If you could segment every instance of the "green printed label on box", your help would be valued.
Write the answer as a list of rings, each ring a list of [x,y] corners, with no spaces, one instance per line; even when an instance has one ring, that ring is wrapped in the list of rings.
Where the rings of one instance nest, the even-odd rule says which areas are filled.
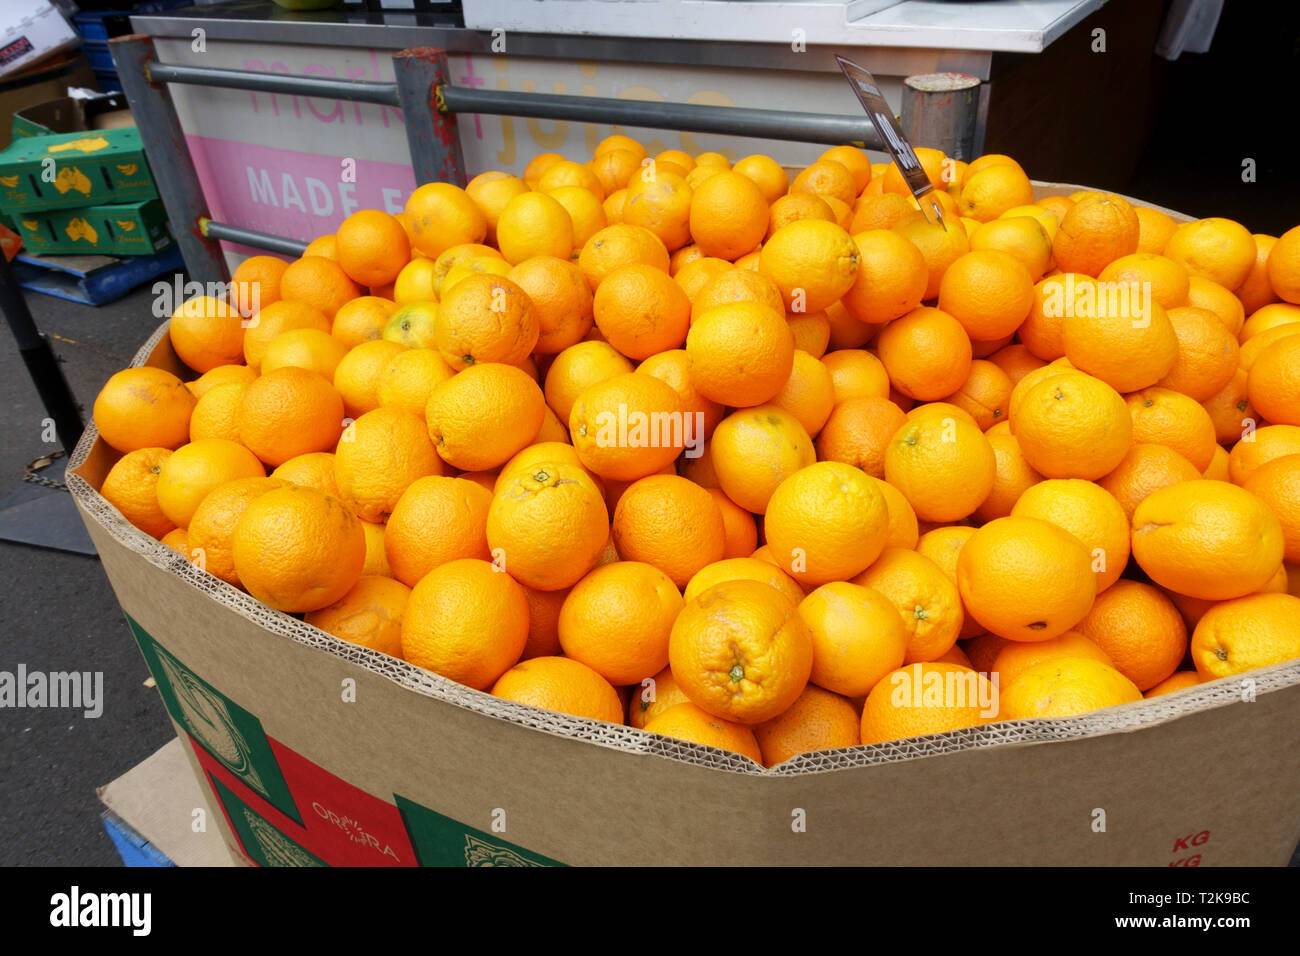
[[[328,865],[279,829],[237,796],[212,774],[208,774],[208,778],[247,856],[262,867],[323,867]]]
[[[137,128],[123,128],[29,137],[16,140],[0,153],[0,209],[10,213],[132,202],[157,198],[157,191]]]
[[[395,793],[394,797],[422,867],[511,866],[566,866],[559,862],[510,843],[492,834],[475,829]]]
[[[299,825],[303,822],[259,720],[194,673],[148,634],[130,615],[125,615],[169,713],[211,756],[254,792]]]
[[[12,218],[28,252],[46,254],[153,255],[172,245],[173,239],[168,229],[166,212],[160,200],[155,199],[133,203],[93,206],[47,212],[28,211],[14,214]]]

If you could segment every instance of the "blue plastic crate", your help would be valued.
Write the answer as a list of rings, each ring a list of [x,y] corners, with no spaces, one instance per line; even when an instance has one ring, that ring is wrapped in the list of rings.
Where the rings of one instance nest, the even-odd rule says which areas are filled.
[[[119,817],[111,811],[105,811],[102,818],[106,831],[122,858],[125,865],[129,867],[175,867],[174,863]]]

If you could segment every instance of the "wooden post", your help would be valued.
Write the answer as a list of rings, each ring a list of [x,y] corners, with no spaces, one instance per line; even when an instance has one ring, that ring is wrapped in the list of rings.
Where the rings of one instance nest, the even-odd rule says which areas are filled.
[[[974,158],[976,124],[980,95],[980,80],[974,76],[958,73],[936,73],[907,77],[904,82],[901,116],[903,132],[914,146],[924,146],[939,149],[951,158],[968,161]]]

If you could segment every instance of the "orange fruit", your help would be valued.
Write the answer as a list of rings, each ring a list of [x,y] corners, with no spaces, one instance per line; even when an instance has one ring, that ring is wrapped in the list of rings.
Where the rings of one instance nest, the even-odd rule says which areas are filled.
[[[908,644],[908,632],[898,610],[890,599],[875,589],[847,582],[832,582],[817,588],[798,604],[798,614],[811,630],[813,641],[813,664],[809,682],[846,697],[863,697],[884,676],[902,665]]]
[[[996,469],[992,490],[972,515],[979,521],[985,522],[1011,514],[1016,503],[1025,492],[1044,480],[1042,475],[1032,468],[1024,458],[1016,438],[1008,432],[999,434],[986,431],[986,437],[994,453]]]
[[[675,270],[670,270],[671,275],[692,302],[705,285],[719,274],[730,271],[735,267],[727,260],[701,256],[696,256]],[[673,257],[679,256],[683,250],[679,250]],[[693,249],[698,247],[686,247]]]
[[[722,515],[724,527],[724,542],[723,559],[742,559],[753,551],[757,545],[757,527],[753,516],[730,500],[720,489],[710,487],[709,492]]]
[[[402,656],[411,663],[476,689],[488,688],[518,661],[528,637],[528,602],[522,587],[508,574],[498,572],[489,562],[475,559],[459,559],[445,563],[427,574],[412,590],[402,621]]]
[[[803,219],[817,219],[829,222],[837,222],[836,214],[825,199],[809,192],[793,192],[781,196],[769,206],[767,224],[762,238],[768,238],[784,225]]]
[[[652,565],[632,560],[625,560],[593,569],[574,586],[565,600],[558,621],[559,640],[565,656],[584,663],[614,685],[634,684],[663,670],[668,664],[668,641],[673,622],[684,603],[681,595],[668,576]]]
[[[544,656],[526,660],[516,664],[499,677],[492,686],[491,693],[495,696],[537,708],[589,719],[618,724],[624,723],[622,698],[610,683],[590,667],[570,657]]]
[[[379,383],[396,356],[406,350],[405,346],[388,340],[378,339],[355,346],[341,360],[335,370],[333,384],[343,399],[345,412],[348,417],[357,417],[380,406],[378,395]]]
[[[328,334],[332,331],[332,322],[316,305],[301,301],[285,300],[273,303],[265,307],[250,319],[243,338],[243,353],[246,363],[251,367],[259,371],[269,343],[285,332],[297,329],[314,329]]]
[[[362,295],[364,291],[334,260],[305,254],[286,268],[281,278],[281,293],[283,302],[302,302],[319,311],[326,319],[331,320],[345,303]],[[283,303],[278,302],[264,308],[260,314]],[[247,343],[244,350],[247,356]]]
[[[1260,499],[1278,517],[1283,533],[1285,560],[1291,562],[1300,561],[1300,453],[1274,459],[1264,464],[1250,474],[1243,484],[1243,488]]]
[[[1001,718],[1007,720],[1068,717],[1104,708],[1141,700],[1143,695],[1134,684],[1113,667],[1092,658],[1051,658],[1031,666],[1001,690]]]
[[[1030,276],[1031,282],[1037,282],[1052,265],[1052,241],[1047,228],[1055,232],[1055,219],[1048,214],[1047,227],[1031,215],[1004,215],[1000,218],[980,225],[968,238],[972,251],[997,251],[1010,255],[1022,265]]]
[[[156,495],[156,488],[163,465],[173,452],[168,448],[140,448],[127,453],[112,466],[99,489],[101,495],[120,512],[131,524],[152,537],[161,539],[177,526],[162,510]]]
[[[1282,235],[1272,249],[1268,258],[1268,277],[1274,293],[1279,298],[1288,303],[1300,304],[1300,227],[1294,227]]]
[[[452,377],[455,373],[436,350],[426,348],[413,348],[395,354],[377,381],[376,396],[380,407],[395,407],[424,418],[429,396],[436,385]]]
[[[341,498],[363,520],[374,522],[385,521],[409,486],[420,477],[442,474],[443,467],[423,422],[416,415],[394,408],[380,408],[364,414],[349,426],[338,443],[335,455],[335,475]]]
[[[861,716],[861,743],[872,744],[932,735],[988,723],[997,717],[997,691],[983,675],[964,667],[944,662],[917,662],[894,671],[878,682],[866,699]]]
[[[995,424],[1007,421],[1008,406],[1013,384],[1005,372],[991,361],[980,359],[972,361],[970,371],[966,380],[958,390],[944,400],[970,413],[981,430],[986,431]]]
[[[735,580],[716,584],[685,605],[673,624],[669,644],[669,658],[674,678],[693,703],[714,716],[748,725],[759,724],[782,713],[795,702],[807,683],[812,668],[813,646],[811,631],[800,616],[796,605],[776,590],[757,581]]]
[[[1141,253],[1163,254],[1169,240],[1178,227],[1178,223],[1168,215],[1154,208],[1143,206],[1135,206],[1134,211],[1139,223],[1139,242],[1137,251]]]
[[[618,375],[632,372],[634,368],[631,362],[609,344],[602,341],[584,341],[564,349],[551,364],[545,379],[545,395],[547,403],[562,422],[567,422],[573,406],[580,394],[588,387]]]
[[[889,375],[880,359],[872,353],[850,348],[831,352],[822,356],[822,361],[831,374],[836,404],[856,398],[888,398],[891,385]]]
[[[1126,200],[1113,194],[1098,193],[1080,200],[1065,214],[1053,242],[1053,254],[1058,268],[1065,272],[1078,272],[1096,277],[1112,261],[1137,252],[1140,226],[1136,212]]]
[[[688,701],[670,706],[645,722],[644,729],[649,732],[689,742],[734,752],[750,758],[761,765],[763,761],[761,749],[752,729],[748,726],[719,718]]]
[[[855,235],[867,231],[879,229],[892,229],[905,223],[924,221],[924,216],[917,205],[901,195],[893,193],[871,193],[869,188],[856,200],[851,208],[850,231]]]
[[[1097,299],[1097,281],[1091,277],[1078,273],[1064,273],[1043,278],[1034,286],[1032,303],[1028,315],[1017,331],[1017,336],[1031,354],[1043,361],[1051,361],[1065,355],[1064,328],[1066,318],[1074,319],[1094,310]]]
[[[648,374],[630,372],[602,379],[581,392],[572,406],[568,422],[573,444],[583,465],[602,477],[631,481],[653,473],[671,463],[684,447],[691,424],[684,420],[679,396],[668,384]]]
[[[712,176],[695,188],[690,200],[689,225],[691,237],[705,255],[731,260],[754,250],[766,235],[769,218],[768,202],[759,188],[751,179],[737,172],[727,171]]]
[[[642,156],[638,152],[625,148],[612,148],[604,152],[596,154],[589,166],[599,183],[606,198],[625,187],[634,173],[639,169]]]
[[[621,497],[615,510],[612,526],[614,545],[624,560],[642,562],[653,566],[668,576],[678,588],[683,588],[700,569],[723,558],[725,530],[720,510],[707,490],[677,475],[651,475],[633,483]],[[638,676],[644,677],[658,668]]]
[[[1173,368],[1158,382],[1161,386],[1181,392],[1201,402],[1210,399],[1231,381],[1239,362],[1239,348],[1237,341],[1212,311],[1194,307],[1182,307],[1169,310],[1168,317],[1178,341],[1178,353]]]
[[[533,442],[543,422],[545,402],[541,389],[527,373],[513,366],[497,363],[484,363],[471,366],[435,386],[426,405],[425,421],[437,455],[453,467],[467,471],[491,469],[503,464],[517,452]]]
[[[1091,611],[1075,628],[1079,633],[1095,643],[1108,657],[1111,664],[1142,691],[1155,687],[1175,672],[1187,652],[1188,636],[1184,622],[1173,602],[1156,588],[1139,582],[1123,580],[1098,595]]]
[[[877,229],[856,234],[852,237],[859,253],[859,268],[853,285],[844,293],[841,301],[847,311],[860,321],[876,324],[889,322],[910,312],[920,305],[928,283],[929,273],[925,258],[914,244],[895,232],[885,229]]]
[[[1076,371],[1042,380],[1027,392],[1011,418],[1011,428],[1029,465],[1046,477],[1097,479],[1111,472],[1119,465],[1135,437],[1134,425],[1122,396],[1102,380]]]
[[[559,655],[558,618],[569,590],[545,591],[524,587],[529,607],[529,632],[526,644],[520,658],[521,661],[539,657]]]
[[[502,211],[508,202],[516,196],[528,192],[531,187],[524,180],[501,171],[488,171],[474,177],[465,185],[465,192],[483,214],[487,224],[486,241],[495,242],[496,226]]]
[[[851,204],[859,192],[852,174],[847,166],[833,159],[819,159],[801,171],[790,185],[789,193],[809,193],[824,197],[828,196],[837,199],[841,202]]]
[[[1065,355],[1073,366],[1098,378],[1119,391],[1129,393],[1153,385],[1171,372],[1179,359],[1179,341],[1177,332],[1166,311],[1155,302],[1143,302],[1127,295],[1127,287],[1099,286],[1097,299],[1091,308],[1081,304],[1065,321],[1062,327],[1062,339]],[[1113,290],[1117,293],[1113,303],[1109,297]]]
[[[1205,309],[1214,312],[1233,335],[1237,335],[1242,329],[1245,319],[1244,307],[1241,300],[1233,293],[1217,283],[1198,275],[1190,275],[1186,305]]]
[[[591,236],[608,225],[606,214],[601,199],[594,193],[583,187],[572,185],[547,190],[546,194],[557,201],[569,215],[573,230],[573,248],[580,249]]]
[[[1197,220],[1180,225],[1170,238],[1164,251],[1165,256],[1185,266],[1189,273],[1207,278],[1232,291],[1243,283],[1254,265],[1256,254],[1254,239],[1247,229],[1235,221],[1218,217]]]
[[[881,327],[861,322],[852,316],[841,303],[837,302],[828,307],[825,311],[817,314],[825,316],[829,328],[828,347],[833,350],[858,349],[865,348],[876,336]]]
[[[464,558],[491,559],[486,533],[487,517],[493,496],[489,491],[469,480],[433,475],[417,478],[403,492],[394,506],[385,526],[384,547],[388,563],[396,579],[411,587],[430,571],[450,561]]]
[[[1288,594],[1267,593],[1250,595],[1218,604],[1207,612],[1196,626],[1191,643],[1191,655],[1194,666],[1203,681],[1230,676],[1300,658],[1300,599]]]
[[[1250,368],[1248,380],[1248,393],[1250,402],[1262,417],[1271,423],[1300,426],[1300,335],[1290,335],[1279,340],[1261,354]]]
[[[876,397],[862,397],[845,400],[836,405],[816,441],[816,452],[819,460],[843,462],[852,465],[877,478],[884,478],[885,452],[891,437],[904,424],[905,416],[897,405],[887,399]]]
[[[622,212],[624,224],[645,228],[656,235],[670,252],[691,243],[690,212],[693,191],[685,179],[685,175],[670,171],[665,165],[649,173],[650,167],[646,167],[631,176]]]
[[[779,314],[786,314],[780,291],[772,280],[759,273],[747,269],[733,268],[713,277],[700,288],[692,302],[691,322],[695,321],[705,312],[718,306],[744,302],[752,302],[765,305]]]
[[[1261,332],[1244,342],[1241,347],[1239,357],[1239,368],[1245,370],[1249,373],[1261,356],[1280,342],[1300,334],[1300,326],[1294,323],[1289,323]]]
[[[497,239],[502,256],[514,266],[532,256],[545,255],[567,260],[575,247],[574,223],[566,208],[556,199],[542,192],[531,192],[518,195],[509,200],[500,215],[497,224]]]
[[[202,398],[205,393],[218,385],[234,383],[247,384],[252,382],[258,375],[258,371],[244,364],[232,364],[217,367],[205,373],[195,380],[184,383],[186,387],[196,399]]]
[[[225,439],[203,439],[182,446],[162,463],[155,486],[160,508],[170,521],[178,527],[188,527],[195,510],[210,491],[225,482],[239,478],[265,476],[264,468],[254,455],[243,446]]]
[[[519,473],[497,488],[487,515],[487,540],[494,556],[499,556],[505,570],[523,585],[548,592],[573,586],[596,565],[610,536],[608,515],[603,497],[594,482],[578,467],[553,459],[532,464],[526,473]],[[557,549],[557,542],[563,542],[563,550]]]
[[[798,754],[856,746],[860,740],[859,715],[850,700],[809,684],[787,711],[753,729],[762,751],[764,765],[770,767],[783,763]]]
[[[1033,200],[1033,187],[1027,176],[1019,166],[1000,164],[977,168],[972,164],[961,187],[958,209],[960,215],[970,217],[982,222],[991,221],[1013,207],[1031,204]],[[941,179],[936,189],[944,189]]]
[[[903,493],[920,519],[927,521],[952,522],[968,516],[989,496],[996,473],[996,460],[989,442],[976,426],[960,418],[943,415],[928,415],[906,422],[893,434],[885,455],[885,479]]]
[[[195,397],[175,375],[162,369],[146,367],[124,369],[111,376],[96,397],[93,410],[94,421],[102,439],[118,451],[127,452],[150,447],[177,448],[188,440],[190,417],[196,403]]]
[[[566,159],[549,165],[538,179],[534,188],[540,192],[546,193],[559,188],[571,186],[578,186],[593,193],[598,200],[603,200],[604,194],[598,178],[592,170],[583,165]]]
[[[595,323],[608,343],[627,357],[638,360],[681,345],[690,325],[691,304],[682,288],[666,272],[645,264],[634,264],[611,271],[596,291],[593,303]]]
[[[767,543],[782,569],[802,584],[813,587],[833,581],[847,579],[865,570],[879,555],[885,544],[889,529],[889,514],[884,496],[869,476],[853,466],[837,462],[818,462],[797,471],[778,484],[767,505],[764,527]]]
[[[386,557],[384,540],[385,534],[385,525],[362,521],[366,544],[365,559],[362,574],[383,576],[391,579],[393,576]]]
[[[1238,334],[1242,343],[1264,332],[1278,327],[1300,323],[1300,307],[1287,303],[1274,302],[1265,305],[1251,313],[1249,319],[1242,324]],[[1291,329],[1291,334],[1298,333],[1300,329]]]
[[[1148,283],[1152,300],[1167,310],[1185,306],[1190,285],[1189,276],[1185,266],[1165,256],[1151,253],[1137,252],[1114,260],[1101,270],[1097,278],[1100,283],[1125,283],[1139,293],[1144,284]]]
[[[1206,410],[1192,398],[1167,388],[1153,387],[1129,395],[1125,398],[1132,421],[1132,440],[1136,442],[1164,444],[1180,453],[1201,473],[1211,464],[1216,443],[1214,424]]]
[[[823,310],[838,300],[853,286],[858,271],[858,253],[856,244],[846,231],[836,224],[812,219],[791,222],[773,234],[762,247],[759,264],[760,271],[774,281],[782,294],[786,309],[793,312],[813,312]]]
[[[380,210],[364,209],[350,214],[339,226],[336,234],[339,266],[355,283],[367,286],[377,286],[394,281],[410,259],[410,245],[407,234],[400,221],[393,216]]]
[[[923,306],[886,325],[879,335],[876,344],[877,353],[889,376],[890,384],[904,395],[919,401],[937,400],[953,393],[961,387],[970,373],[971,355],[970,339],[962,325],[950,314],[940,309]]]
[[[894,605],[903,623],[907,641],[904,662],[929,661],[946,654],[954,645],[962,628],[964,615],[956,586],[935,562],[914,550],[889,546],[870,567],[852,579],[851,583],[878,591]]]
[[[934,189],[941,191],[945,189],[947,185],[944,180],[945,164],[945,156],[941,150],[925,147],[915,147],[915,153],[922,168]],[[888,163],[883,176],[883,188],[885,192],[906,195],[910,195],[910,189],[896,163]]]
[[[240,312],[222,300],[206,296],[199,296],[187,300],[173,312],[169,325],[169,335],[172,346],[177,355],[185,364],[200,374],[220,366],[238,363],[243,356],[244,320]]]
[[[523,178],[530,189],[536,189],[542,175],[551,166],[566,159],[560,154],[552,152],[544,152],[533,157],[526,165]],[[630,144],[622,147],[632,149]]]
[[[243,586],[258,600],[286,613],[303,613],[327,607],[342,598],[358,581],[365,562],[365,535],[360,522],[342,502],[310,488],[291,486],[267,491],[250,501],[234,528],[231,543],[234,570]]]
[[[1089,552],[1092,568],[1096,576],[1096,592],[1100,594],[1117,582],[1127,563],[1130,551],[1130,519],[1117,499],[1100,485],[1078,479],[1050,479],[1041,482],[1025,491],[1009,513],[1014,516],[1036,518],[1052,523],[1072,534]]]
[[[735,162],[731,170],[750,179],[759,187],[768,203],[773,203],[788,191],[789,183],[788,176],[783,167],[770,157],[760,154],[745,157]]]
[[[641,362],[635,371],[660,379],[671,387],[678,395],[683,413],[687,416],[686,443],[688,457],[692,447],[698,448],[700,443],[708,438],[725,413],[724,407],[700,394],[690,381],[690,361],[688,353],[683,349],[673,349],[653,355]]]
[[[480,274],[467,277],[445,292],[438,309],[435,324],[435,345],[450,367],[459,370],[474,364],[498,362],[513,365],[521,364],[532,351],[540,335],[539,321],[528,294],[517,284],[503,276]]]
[[[311,487],[333,497],[339,497],[334,471],[334,454],[330,452],[319,452],[301,455],[290,459],[279,466],[272,473],[272,477],[278,478],[289,484]]]
[[[765,513],[772,494],[785,478],[816,461],[812,440],[794,416],[774,406],[768,405],[737,410],[723,420],[715,430],[709,445],[713,464],[720,487],[731,500],[748,511],[758,514]]]
[[[268,255],[255,255],[244,259],[231,275],[232,294],[231,303],[241,316],[248,317],[280,298],[280,280],[289,263],[277,257]]]
[[[290,365],[268,372],[246,387],[238,412],[238,433],[241,442],[264,462],[272,466],[277,466],[299,455],[330,450],[337,444],[343,428],[344,402],[328,379],[315,372]]]
[[[512,266],[499,256],[477,256],[462,259],[449,269],[439,285],[439,295],[445,297],[452,288],[465,278],[476,275],[485,275],[508,276]]]
[[[1045,661],[1067,658],[1082,658],[1095,660],[1112,666],[1111,658],[1094,641],[1073,630],[1049,640],[1035,643],[1005,642],[994,658],[989,677],[1001,687],[1008,687],[1026,670]]]
[[[939,295],[942,278],[952,264],[960,257],[970,252],[969,241],[963,231],[956,229],[946,229],[942,226],[922,219],[914,219],[892,227],[899,235],[918,248],[926,263],[928,275],[923,297],[926,301],[935,299]]]
[[[1203,473],[1202,477],[1228,482],[1230,478],[1229,454],[1222,446],[1216,446],[1211,464]]]
[[[1249,374],[1245,366],[1237,368],[1226,384],[1216,393],[1202,403],[1214,425],[1217,440],[1226,444],[1232,444],[1249,432],[1253,432],[1254,426],[1260,417],[1250,401],[1248,388]]]
[[[551,256],[538,256],[522,261],[509,272],[509,279],[523,291],[530,302],[539,330],[539,335],[533,349],[539,355],[556,354],[577,343],[591,329],[593,320],[592,294],[577,264]]]
[[[273,478],[256,476],[232,480],[218,486],[205,496],[191,518],[187,531],[187,546],[193,563],[229,584],[241,587],[241,582],[233,562],[232,545],[235,528],[250,504],[263,494],[286,485],[283,481]]]
[[[329,234],[318,237],[309,243],[303,251],[303,256],[312,256],[325,258],[337,262],[338,255],[337,248],[337,237],[333,234]]]
[[[989,356],[988,360],[999,367],[1008,376],[1013,388],[1029,373],[1043,366],[1043,361],[1036,356],[1023,344],[1017,343],[1003,347]]]
[[[349,350],[364,342],[381,338],[388,319],[397,306],[394,301],[374,296],[362,296],[346,303],[336,312],[329,332]]]
[[[401,623],[411,591],[409,587],[388,577],[364,574],[345,595],[332,605],[309,613],[303,618],[306,623],[319,628],[342,640],[396,657],[401,658]]]
[[[1058,526],[1037,518],[1011,516],[997,519],[979,528],[962,548],[957,565],[958,586],[965,609],[986,629],[1009,640],[1033,642],[1051,639],[1075,627],[1092,608],[1097,585],[1090,554],[1075,536]]]
[[[1199,478],[1154,491],[1134,510],[1132,548],[1134,558],[1155,583],[1187,596],[1215,600],[1235,598],[1259,590],[1271,579],[1282,560],[1284,545],[1280,519],[1256,496],[1234,485]]]
[[[296,367],[316,372],[330,382],[339,362],[349,349],[344,344],[330,334],[315,328],[300,328],[282,333],[267,344],[261,367],[262,374],[284,367]]]
[[[422,254],[435,259],[448,248],[465,243],[481,243],[486,236],[488,225],[484,213],[464,189],[450,183],[436,182],[421,185],[411,193],[406,202],[404,212],[410,228],[410,244]]]
[[[1143,693],[1144,698],[1151,698],[1186,689],[1199,685],[1202,681],[1201,676],[1194,670],[1191,671],[1177,671],[1165,680]]]
[[[755,302],[738,302],[717,306],[698,316],[686,336],[686,351],[690,361],[690,383],[703,397],[728,405],[742,407],[758,405],[776,396],[791,374],[794,357],[793,336],[782,314]]]
[[[1253,473],[1265,464],[1277,458],[1300,453],[1300,427],[1292,425],[1268,425],[1257,430],[1253,429],[1232,447],[1229,457],[1230,479],[1235,484],[1243,486]]]
[[[835,404],[833,385],[829,370],[815,357],[796,349],[791,372],[785,383],[777,394],[771,398],[770,403],[791,413],[798,419],[810,436],[816,436],[824,425]]]
[[[855,197],[871,181],[872,171],[870,160],[866,153],[856,147],[842,145],[832,147],[821,154],[819,161],[833,160],[843,165],[851,174],[853,181],[853,189]]]
[[[790,576],[772,563],[754,556],[720,560],[704,567],[691,578],[684,591],[684,598],[688,603],[710,588],[725,581],[751,580],[766,584],[780,592],[796,604],[803,600],[804,592]]]
[[[207,390],[196,404],[190,418],[190,441],[206,438],[223,438],[240,443],[238,420],[239,410],[248,385],[241,382],[229,382]]]
[[[624,222],[601,229],[583,245],[578,260],[578,265],[591,288],[595,290],[605,275],[622,266],[638,263],[650,265],[667,272],[669,267],[669,253],[662,240],[651,230],[628,222]]]

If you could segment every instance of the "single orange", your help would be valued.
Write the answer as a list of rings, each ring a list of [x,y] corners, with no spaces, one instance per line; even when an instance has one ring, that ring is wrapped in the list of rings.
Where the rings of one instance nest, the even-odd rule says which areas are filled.
[[[989,723],[997,717],[997,690],[983,675],[963,666],[940,662],[917,662],[894,671],[878,682],[866,699],[861,716],[861,743],[866,744],[884,743],[910,738],[927,736]]]
[[[162,510],[157,498],[156,487],[163,465],[173,452],[168,448],[140,448],[127,453],[112,466],[99,489],[101,495],[122,513],[129,522],[148,535],[161,539],[177,526]]]
[[[816,453],[811,439],[795,417],[775,406],[767,405],[737,410],[723,420],[715,430],[709,445],[711,460],[721,489],[738,505],[753,513],[764,514],[772,494],[785,478],[816,460]]]
[[[632,560],[624,560],[594,569],[573,587],[565,600],[558,619],[559,640],[565,656],[586,664],[614,685],[630,685],[655,675],[667,666],[669,636],[674,620],[685,602],[669,577],[652,565]]]
[[[409,587],[391,578],[377,575],[362,575],[352,589],[331,606],[307,613],[303,621],[350,643],[376,650],[394,657],[401,658],[401,623],[411,591]]]

